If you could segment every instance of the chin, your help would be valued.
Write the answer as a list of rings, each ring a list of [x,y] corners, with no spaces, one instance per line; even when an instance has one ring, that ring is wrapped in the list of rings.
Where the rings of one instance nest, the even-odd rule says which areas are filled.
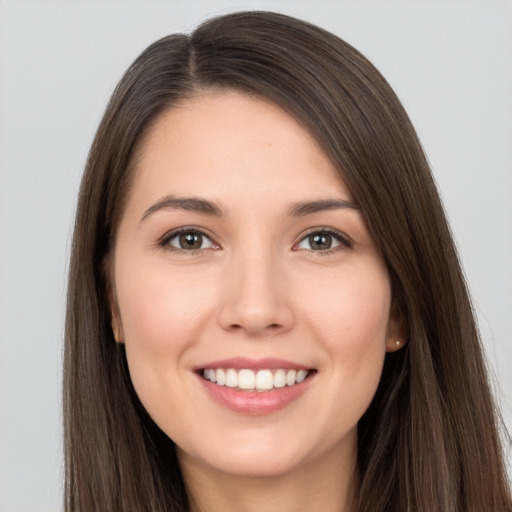
[[[255,433],[236,439],[237,435],[229,436],[224,440],[214,441],[213,436],[207,445],[183,448],[178,448],[178,456],[182,465],[207,468],[217,473],[246,478],[270,478],[283,477],[307,470],[316,464],[321,464],[329,460],[335,464],[349,455],[355,455],[357,444],[357,436],[355,428],[345,438],[346,442],[334,443],[325,436],[318,443],[299,429],[282,435],[276,435],[277,425],[273,432],[269,432],[265,435]]]
[[[178,456],[182,464],[186,464],[208,468],[216,473],[220,473],[243,478],[273,478],[282,477],[292,473],[304,465],[304,462],[296,452],[292,458],[286,453],[275,451],[271,454],[264,450],[257,453],[248,453],[247,450],[232,451],[228,454],[216,454],[210,457],[196,457],[178,448]]]

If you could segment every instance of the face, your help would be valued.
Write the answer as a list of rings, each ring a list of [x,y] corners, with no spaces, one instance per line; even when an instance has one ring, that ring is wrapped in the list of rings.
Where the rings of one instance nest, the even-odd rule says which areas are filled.
[[[370,403],[378,385],[386,350],[393,350],[402,330],[399,320],[392,315],[390,282],[387,269],[341,177],[310,135],[290,116],[273,104],[231,92],[205,94],[169,110],[159,118],[147,135],[118,232],[113,261],[113,327],[118,342],[125,343],[131,378],[141,401],[158,426],[176,443],[182,464],[245,475],[280,475],[333,458],[355,457],[357,423]]]

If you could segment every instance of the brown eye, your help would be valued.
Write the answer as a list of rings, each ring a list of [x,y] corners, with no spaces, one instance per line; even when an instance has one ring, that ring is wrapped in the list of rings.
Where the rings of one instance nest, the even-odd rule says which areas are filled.
[[[308,237],[308,243],[312,250],[326,250],[331,248],[333,243],[333,239],[330,234],[322,233],[317,234],[313,234]]]
[[[213,247],[213,242],[205,235],[196,231],[184,231],[169,238],[167,243],[173,248],[188,251],[193,251],[211,248]]]
[[[301,250],[305,250],[319,252],[332,250],[333,249],[346,247],[347,248],[351,246],[351,243],[344,237],[336,232],[324,231],[315,231],[305,237],[296,245],[296,249]]]

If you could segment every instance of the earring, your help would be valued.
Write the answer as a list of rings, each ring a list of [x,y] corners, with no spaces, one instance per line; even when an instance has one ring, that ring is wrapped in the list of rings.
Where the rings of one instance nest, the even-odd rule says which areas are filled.
[[[397,347],[401,345],[401,341],[399,340],[395,340],[395,344]]]

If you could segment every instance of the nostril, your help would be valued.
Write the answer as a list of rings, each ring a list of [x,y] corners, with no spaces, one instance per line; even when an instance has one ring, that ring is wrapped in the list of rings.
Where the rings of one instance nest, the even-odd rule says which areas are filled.
[[[282,325],[278,323],[273,323],[268,325],[262,329],[258,328],[257,331],[265,331],[270,332],[279,331],[282,327]],[[237,332],[241,330],[247,330],[243,325],[234,323],[234,324],[229,325],[228,329],[232,332]]]

